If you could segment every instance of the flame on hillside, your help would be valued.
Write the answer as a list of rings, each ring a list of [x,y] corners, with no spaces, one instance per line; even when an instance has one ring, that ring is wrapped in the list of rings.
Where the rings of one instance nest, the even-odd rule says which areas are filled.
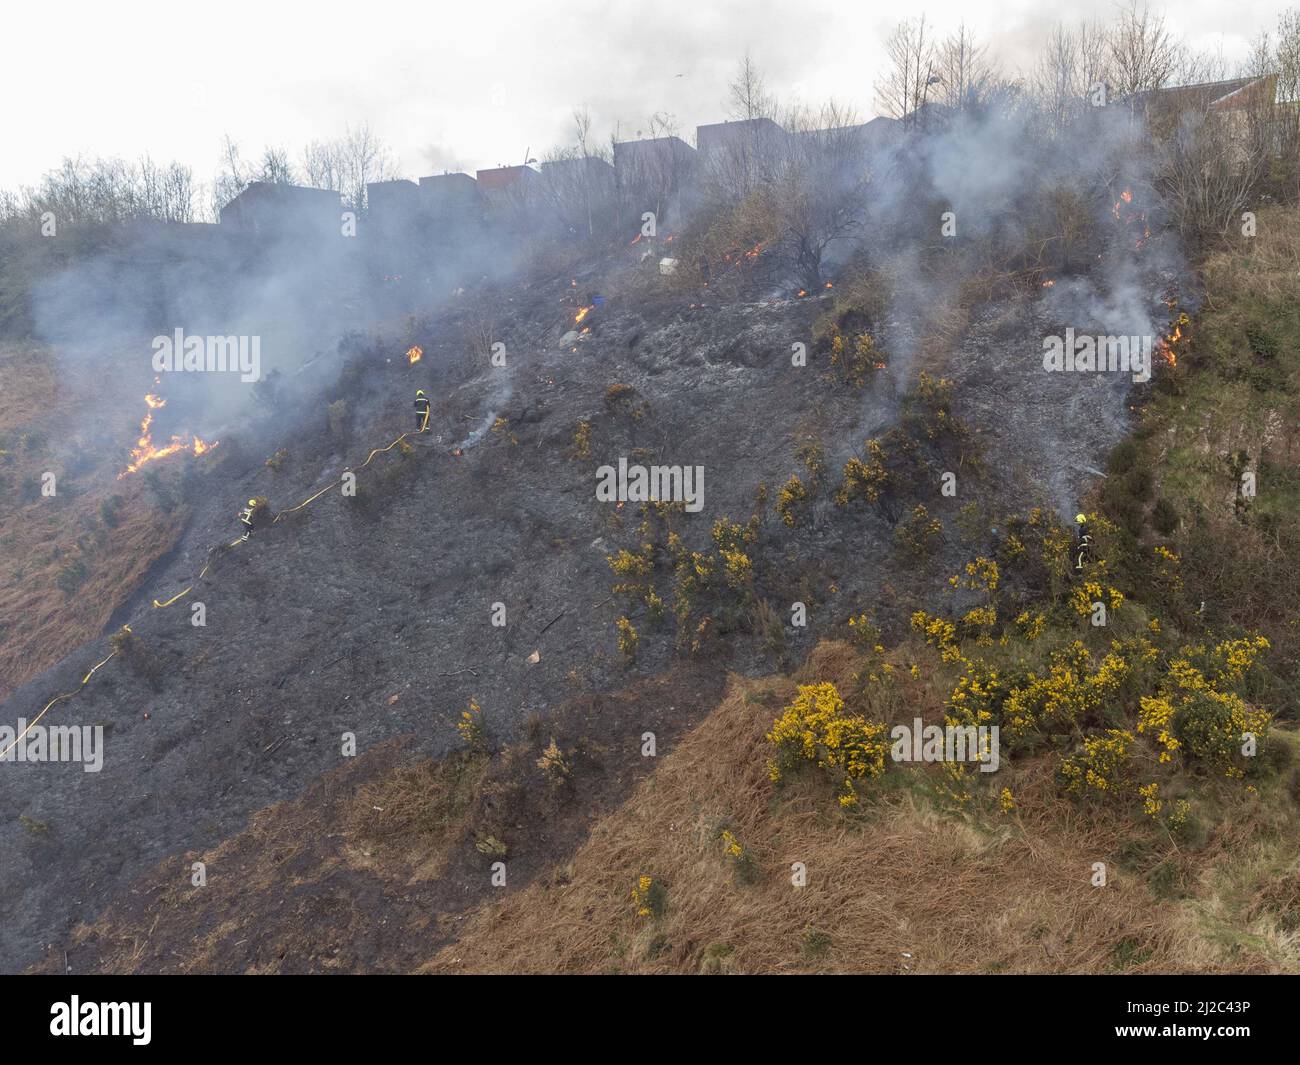
[[[148,410],[140,425],[140,435],[132,451],[128,465],[118,476],[119,480],[152,462],[180,452],[185,452],[198,456],[204,454],[217,446],[219,441],[206,442],[198,436],[188,439],[173,434],[169,443],[161,447],[155,445],[152,438],[152,424],[156,411],[166,406],[166,400],[154,394],[147,394],[144,398]]]
[[[1135,239],[1134,246],[1135,250],[1141,251],[1152,235],[1145,211],[1133,208],[1133,194],[1129,188],[1125,188],[1120,194],[1119,198],[1112,207],[1113,217],[1125,225],[1141,229],[1141,235]]]
[[[1178,358],[1178,347],[1180,343],[1186,340],[1185,328],[1191,323],[1186,312],[1180,314],[1173,323],[1171,330],[1157,341],[1156,350],[1167,362],[1171,366],[1177,366]]]
[[[418,346],[413,346],[405,353],[409,364],[415,364],[421,360],[423,353],[422,349]]]

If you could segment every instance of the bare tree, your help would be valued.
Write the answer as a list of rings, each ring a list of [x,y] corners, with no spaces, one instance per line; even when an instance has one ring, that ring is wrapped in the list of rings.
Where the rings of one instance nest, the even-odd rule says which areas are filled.
[[[46,174],[36,188],[27,187],[3,197],[0,218],[35,218],[47,211],[52,212],[61,223],[103,225],[146,219],[169,222],[188,222],[196,220],[197,191],[190,169],[177,163],[159,165],[146,156],[134,164],[118,159],[64,159],[58,168]]]
[[[776,100],[766,91],[765,78],[747,51],[740,61],[732,80],[728,85],[729,118],[740,120],[748,120],[773,117],[776,111]]]
[[[356,128],[348,128],[341,142],[342,167],[343,175],[341,191],[346,205],[359,212],[366,208],[366,187],[368,183],[394,179],[398,173],[388,148],[366,123]]]
[[[212,185],[212,216],[219,218],[221,209],[243,191],[251,180],[248,169],[243,162],[239,145],[227,133],[223,138],[217,172]]]
[[[885,114],[910,123],[927,100],[930,88],[937,83],[934,71],[935,49],[925,17],[919,19],[907,20],[896,25],[886,42],[888,69],[884,77],[875,86],[878,105]]]
[[[1163,16],[1151,11],[1145,0],[1139,8],[1137,0],[1131,0],[1130,6],[1122,11],[1108,38],[1109,56],[1115,91],[1122,96],[1130,96],[1163,88],[1171,81],[1183,58],[1181,46],[1166,28]]]
[[[341,191],[343,183],[343,164],[336,142],[311,141],[303,150],[301,166],[307,182],[311,187]]]
[[[310,142],[302,152],[302,168],[307,181],[313,187],[339,192],[347,209],[361,212],[366,208],[366,186],[371,183],[395,179],[399,175],[388,148],[366,123],[354,129],[349,126],[343,136],[332,140]]]
[[[271,184],[295,184],[297,180],[296,172],[289,158],[288,152],[283,147],[266,147],[254,173],[253,180]]]
[[[661,225],[668,220],[677,207],[683,191],[691,176],[693,163],[689,149],[680,140],[676,117],[666,112],[657,112],[649,117],[645,130],[637,130],[637,140],[620,144],[617,129],[612,135],[611,149],[617,161],[616,174],[620,216],[640,219],[641,213],[652,211]]]
[[[823,259],[832,244],[858,231],[864,219],[868,179],[862,129],[854,113],[830,101],[815,113],[801,108],[788,114],[784,123],[789,135],[785,142],[784,158],[775,178],[763,191],[776,226],[774,255],[790,265],[806,289],[818,289],[823,281]]]
[[[615,193],[614,171],[610,165],[609,151],[602,149],[593,139],[591,113],[584,107],[572,111],[574,140],[572,145],[552,152],[542,167],[542,192],[553,215],[568,234],[590,241],[600,233],[608,233],[614,227]]]
[[[1071,28],[1061,25],[1053,27],[1030,80],[1033,92],[1050,135],[1059,135],[1068,129],[1079,115],[1096,99],[1104,99],[1104,89],[1110,83],[1109,43],[1105,30],[1098,24],[1084,21]]]
[[[765,90],[765,78],[747,52],[739,63],[729,87],[730,113],[733,120],[748,124],[728,129],[707,145],[701,143],[701,161],[705,169],[701,176],[705,198],[718,203],[735,203],[776,178],[776,165],[784,153],[784,135],[774,123],[777,116],[777,100]]]
[[[134,196],[138,205],[137,215],[167,222],[194,222],[197,192],[190,169],[175,162],[161,167],[145,155],[134,168]]]
[[[937,48],[934,66],[935,74],[941,79],[936,85],[936,99],[953,110],[962,111],[978,108],[985,100],[994,79],[994,70],[988,56],[987,46],[977,41],[964,23]]]
[[[1189,241],[1227,235],[1251,200],[1251,194],[1262,175],[1268,155],[1237,135],[1232,124],[1223,120],[1221,115],[1190,112],[1183,115],[1178,127],[1163,145],[1162,192],[1181,235]]]
[[[1247,132],[1254,148],[1273,160],[1269,175],[1270,192],[1287,199],[1294,198],[1300,183],[1300,24],[1300,13],[1293,9],[1279,16],[1276,40],[1266,31],[1260,33],[1254,42],[1251,55],[1240,71],[1241,75],[1255,79],[1256,83],[1247,94],[1243,111]]]

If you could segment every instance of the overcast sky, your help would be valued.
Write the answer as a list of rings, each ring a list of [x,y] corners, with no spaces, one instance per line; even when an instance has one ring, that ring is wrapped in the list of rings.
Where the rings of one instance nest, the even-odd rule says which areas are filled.
[[[635,137],[653,111],[671,112],[684,129],[725,118],[726,85],[739,56],[749,49],[776,94],[817,103],[831,95],[867,116],[875,113],[873,83],[882,72],[884,39],[897,19],[923,12],[943,31],[963,20],[1012,67],[1026,64],[1054,20],[1109,15],[1118,8],[1114,0],[1076,0],[1068,5],[1034,0],[939,0],[921,5],[815,0],[496,0],[450,4],[368,0],[358,3],[227,0],[224,4],[54,1],[8,5],[0,61],[0,188],[34,183],[66,155],[139,157],[186,162],[204,182],[215,172],[222,135],[230,132],[250,159],[268,145],[284,145],[296,159],[304,142],[338,136],[348,124],[367,122],[391,148],[405,176],[520,162],[570,140],[572,109],[585,103],[602,140],[617,127],[625,140]],[[1271,29],[1284,5],[1253,0],[1184,0],[1166,6],[1168,25],[1191,44],[1239,62],[1260,30]]]

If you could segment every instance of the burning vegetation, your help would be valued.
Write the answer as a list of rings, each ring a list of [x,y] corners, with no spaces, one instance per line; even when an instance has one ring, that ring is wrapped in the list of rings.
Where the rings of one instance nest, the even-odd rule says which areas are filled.
[[[197,436],[173,435],[165,446],[158,446],[153,442],[152,427],[156,412],[166,407],[166,400],[154,394],[146,394],[144,401],[148,409],[140,425],[140,434],[126,467],[118,476],[119,480],[130,474],[138,472],[145,465],[182,452],[197,456],[205,454],[218,446],[219,441],[208,442]]]
[[[806,968],[895,967],[896,915],[792,912],[780,863],[793,821],[813,809],[814,865],[848,876],[897,835],[913,848],[886,873],[892,903],[924,937],[926,907],[906,910],[915,867],[961,871],[981,899],[999,890],[955,824],[1008,847],[1020,874],[1005,891],[1012,964],[1091,967],[1178,963],[1177,930],[1112,892],[1099,910],[1058,886],[1096,857],[1078,824],[1119,836],[1153,881],[1171,868],[1189,893],[1248,832],[1204,850],[1217,818],[1294,813],[1273,763],[1240,753],[1238,737],[1259,734],[1271,759],[1286,720],[1269,657],[1275,644],[1296,660],[1284,616],[1242,609],[1233,535],[1263,549],[1297,543],[1282,509],[1221,497],[1262,464],[1289,477],[1276,432],[1259,431],[1211,479],[1198,438],[1183,459],[1155,433],[1124,443],[1134,404],[1150,402],[1173,436],[1177,417],[1156,399],[1016,370],[1005,353],[1036,341],[1045,322],[1112,316],[1156,345],[1175,387],[1189,372],[1190,315],[1153,297],[1183,266],[1180,249],[1133,195],[1158,187],[1139,173],[1117,196],[1109,179],[1048,169],[1056,149],[991,97],[978,107],[904,108],[873,151],[869,185],[853,122],[793,116],[771,158],[698,154],[699,175],[655,190],[682,227],[672,270],[662,270],[653,236],[626,241],[626,219],[582,232],[559,266],[499,282],[500,300],[468,346],[520,351],[502,376],[444,354],[458,311],[439,307],[425,328],[374,338],[294,426],[294,452],[236,471],[233,435],[210,486],[241,501],[276,477],[317,494],[273,516],[262,495],[248,499],[260,533],[199,571],[240,619],[241,682],[283,701],[286,718],[321,713],[349,675],[387,696],[389,734],[427,727],[429,705],[408,694],[411,672],[434,659],[447,688],[491,689],[491,706],[558,705],[579,689],[582,721],[556,741],[508,710],[438,766],[450,782],[381,801],[373,786],[355,821],[437,853],[438,907],[483,905],[435,966],[536,963],[649,970],[781,966],[793,941]],[[220,709],[231,685],[206,659],[161,642],[158,703],[208,728],[179,729],[158,774],[207,765],[212,751],[237,745]],[[620,455],[651,462],[658,451],[725,469],[704,524],[668,498],[592,504],[591,468]],[[995,785],[971,765],[901,768],[888,761],[887,728],[922,708],[930,720],[1002,728],[1009,753]],[[1295,405],[1267,374],[1294,374],[1294,310],[1278,304],[1268,322],[1219,324],[1216,352],[1248,346],[1251,362],[1223,375],[1241,412],[1260,392],[1280,425]],[[356,509],[332,508],[340,455],[359,459],[427,373],[448,407],[429,447],[398,440],[368,452]],[[211,786],[177,783],[192,812],[211,800],[227,825],[300,782],[286,773],[248,773],[246,759],[212,767]],[[592,765],[591,752],[621,752],[648,721],[685,739],[660,779],[663,810],[638,809],[622,766]],[[519,670],[484,667],[479,618],[459,606],[491,600],[503,572],[520,585],[535,640],[503,647]],[[218,444],[184,434],[155,443],[155,420],[168,404],[151,391],[124,477],[174,453],[205,454]],[[222,938],[230,922],[183,941],[212,963],[267,964],[265,935]],[[520,852],[543,876],[501,903],[475,891],[487,859]],[[981,159],[1016,161],[1002,187],[977,189],[933,161],[975,144]],[[399,621],[376,638],[353,626],[364,653],[339,663],[337,619],[360,604]],[[544,882],[541,824],[590,840],[568,874]],[[290,676],[269,599],[291,585],[304,600]],[[934,235],[934,203],[981,222],[943,244]],[[70,843],[106,848],[111,810],[69,830]],[[737,818],[704,833],[672,831],[697,816],[701,799]],[[987,961],[928,940],[926,964],[972,968]],[[1295,956],[1266,913],[1235,922],[1270,936],[1268,958]],[[663,687],[638,703],[647,677],[686,677],[698,707]],[[737,883],[763,921],[735,945]],[[418,334],[431,354],[418,373],[406,373],[396,352]],[[133,765],[159,751],[157,736],[126,729]],[[1179,461],[1211,484],[1198,499],[1162,463]],[[301,743],[295,766],[322,772],[336,753]],[[129,701],[94,685],[84,695],[106,719]],[[377,582],[375,572],[407,564],[437,577]],[[789,602],[810,606],[806,641],[783,613]],[[1155,943],[1145,954],[1111,941],[1130,929]],[[190,527],[212,541],[214,503]],[[789,361],[789,338],[808,338],[805,364]],[[719,695],[736,660],[750,679]],[[583,560],[604,549],[614,582]],[[330,580],[305,581],[329,551]],[[75,888],[108,891],[79,867]],[[936,487],[959,476],[961,503]],[[120,520],[117,503],[101,512],[104,531]],[[286,739],[272,733],[260,753],[269,759]],[[337,550],[364,535],[368,556]],[[461,419],[484,426],[455,444]],[[1099,134],[1107,162],[1120,142]]]

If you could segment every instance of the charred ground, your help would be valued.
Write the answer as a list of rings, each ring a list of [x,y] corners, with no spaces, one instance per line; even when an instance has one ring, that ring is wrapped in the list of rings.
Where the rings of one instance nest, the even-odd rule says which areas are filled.
[[[77,696],[76,720],[105,724],[114,756],[101,774],[50,765],[34,791],[15,773],[0,783],[16,816],[5,823],[5,891],[19,903],[5,929],[8,964],[19,965],[101,907],[155,860],[216,844],[265,804],[290,797],[339,761],[340,736],[351,731],[365,751],[407,734],[421,753],[440,755],[456,744],[455,722],[472,699],[483,707],[494,740],[510,742],[530,716],[544,720],[580,688],[607,692],[629,682],[612,626],[626,608],[613,593],[606,556],[641,543],[636,503],[617,510],[593,500],[594,466],[618,459],[706,467],[706,511],[673,518],[688,546],[704,549],[715,520],[759,518],[755,589],[777,619],[774,627],[720,611],[708,653],[715,668],[759,672],[797,658],[862,603],[873,603],[878,621],[897,632],[914,606],[933,595],[960,554],[952,544],[923,566],[898,553],[892,533],[903,509],[920,502],[947,523],[958,509],[930,483],[909,484],[890,511],[834,505],[830,485],[815,485],[806,514],[791,528],[755,502],[760,484],[774,495],[793,473],[814,482],[795,453],[809,442],[825,447],[826,481],[871,438],[897,427],[920,372],[954,376],[961,385],[953,413],[970,431],[954,452],[929,454],[926,467],[971,470],[972,496],[1002,505],[1082,495],[1092,466],[1125,431],[1127,384],[1027,374],[1050,312],[1031,285],[969,310],[971,328],[958,344],[901,359],[928,326],[912,307],[873,323],[885,361],[859,388],[844,382],[815,342],[808,367],[791,366],[791,344],[813,337],[815,321],[835,317],[836,291],[800,300],[756,279],[727,294],[666,292],[646,264],[615,259],[579,275],[491,286],[466,307],[405,325],[405,334],[349,340],[347,366],[292,426],[274,418],[228,440],[191,483],[192,511],[179,544],[112,620],[129,622],[150,663],[147,677],[116,662]],[[430,433],[378,457],[359,473],[355,499],[334,490],[234,549],[220,548],[189,597],[162,611],[148,606],[185,588],[234,527],[233,509],[253,495],[287,511],[411,427],[410,396],[421,384],[436,398]],[[52,694],[71,689],[108,648],[99,641],[18,690],[5,709],[31,716]],[[672,633],[656,633],[632,615],[643,634],[634,674],[675,669]],[[473,350],[472,334],[485,313],[506,350],[504,368]],[[597,274],[606,297],[591,329],[574,336],[574,317]],[[810,607],[806,631],[787,624],[795,600]],[[707,700],[692,700],[673,725],[688,725]],[[206,605],[207,627],[188,624],[195,600]],[[490,624],[495,602],[506,604],[507,626]],[[590,427],[585,459],[574,442],[582,423]],[[409,366],[407,343],[421,345],[423,358]],[[1168,277],[1149,281],[1154,304]],[[274,470],[264,461],[283,447]]]

